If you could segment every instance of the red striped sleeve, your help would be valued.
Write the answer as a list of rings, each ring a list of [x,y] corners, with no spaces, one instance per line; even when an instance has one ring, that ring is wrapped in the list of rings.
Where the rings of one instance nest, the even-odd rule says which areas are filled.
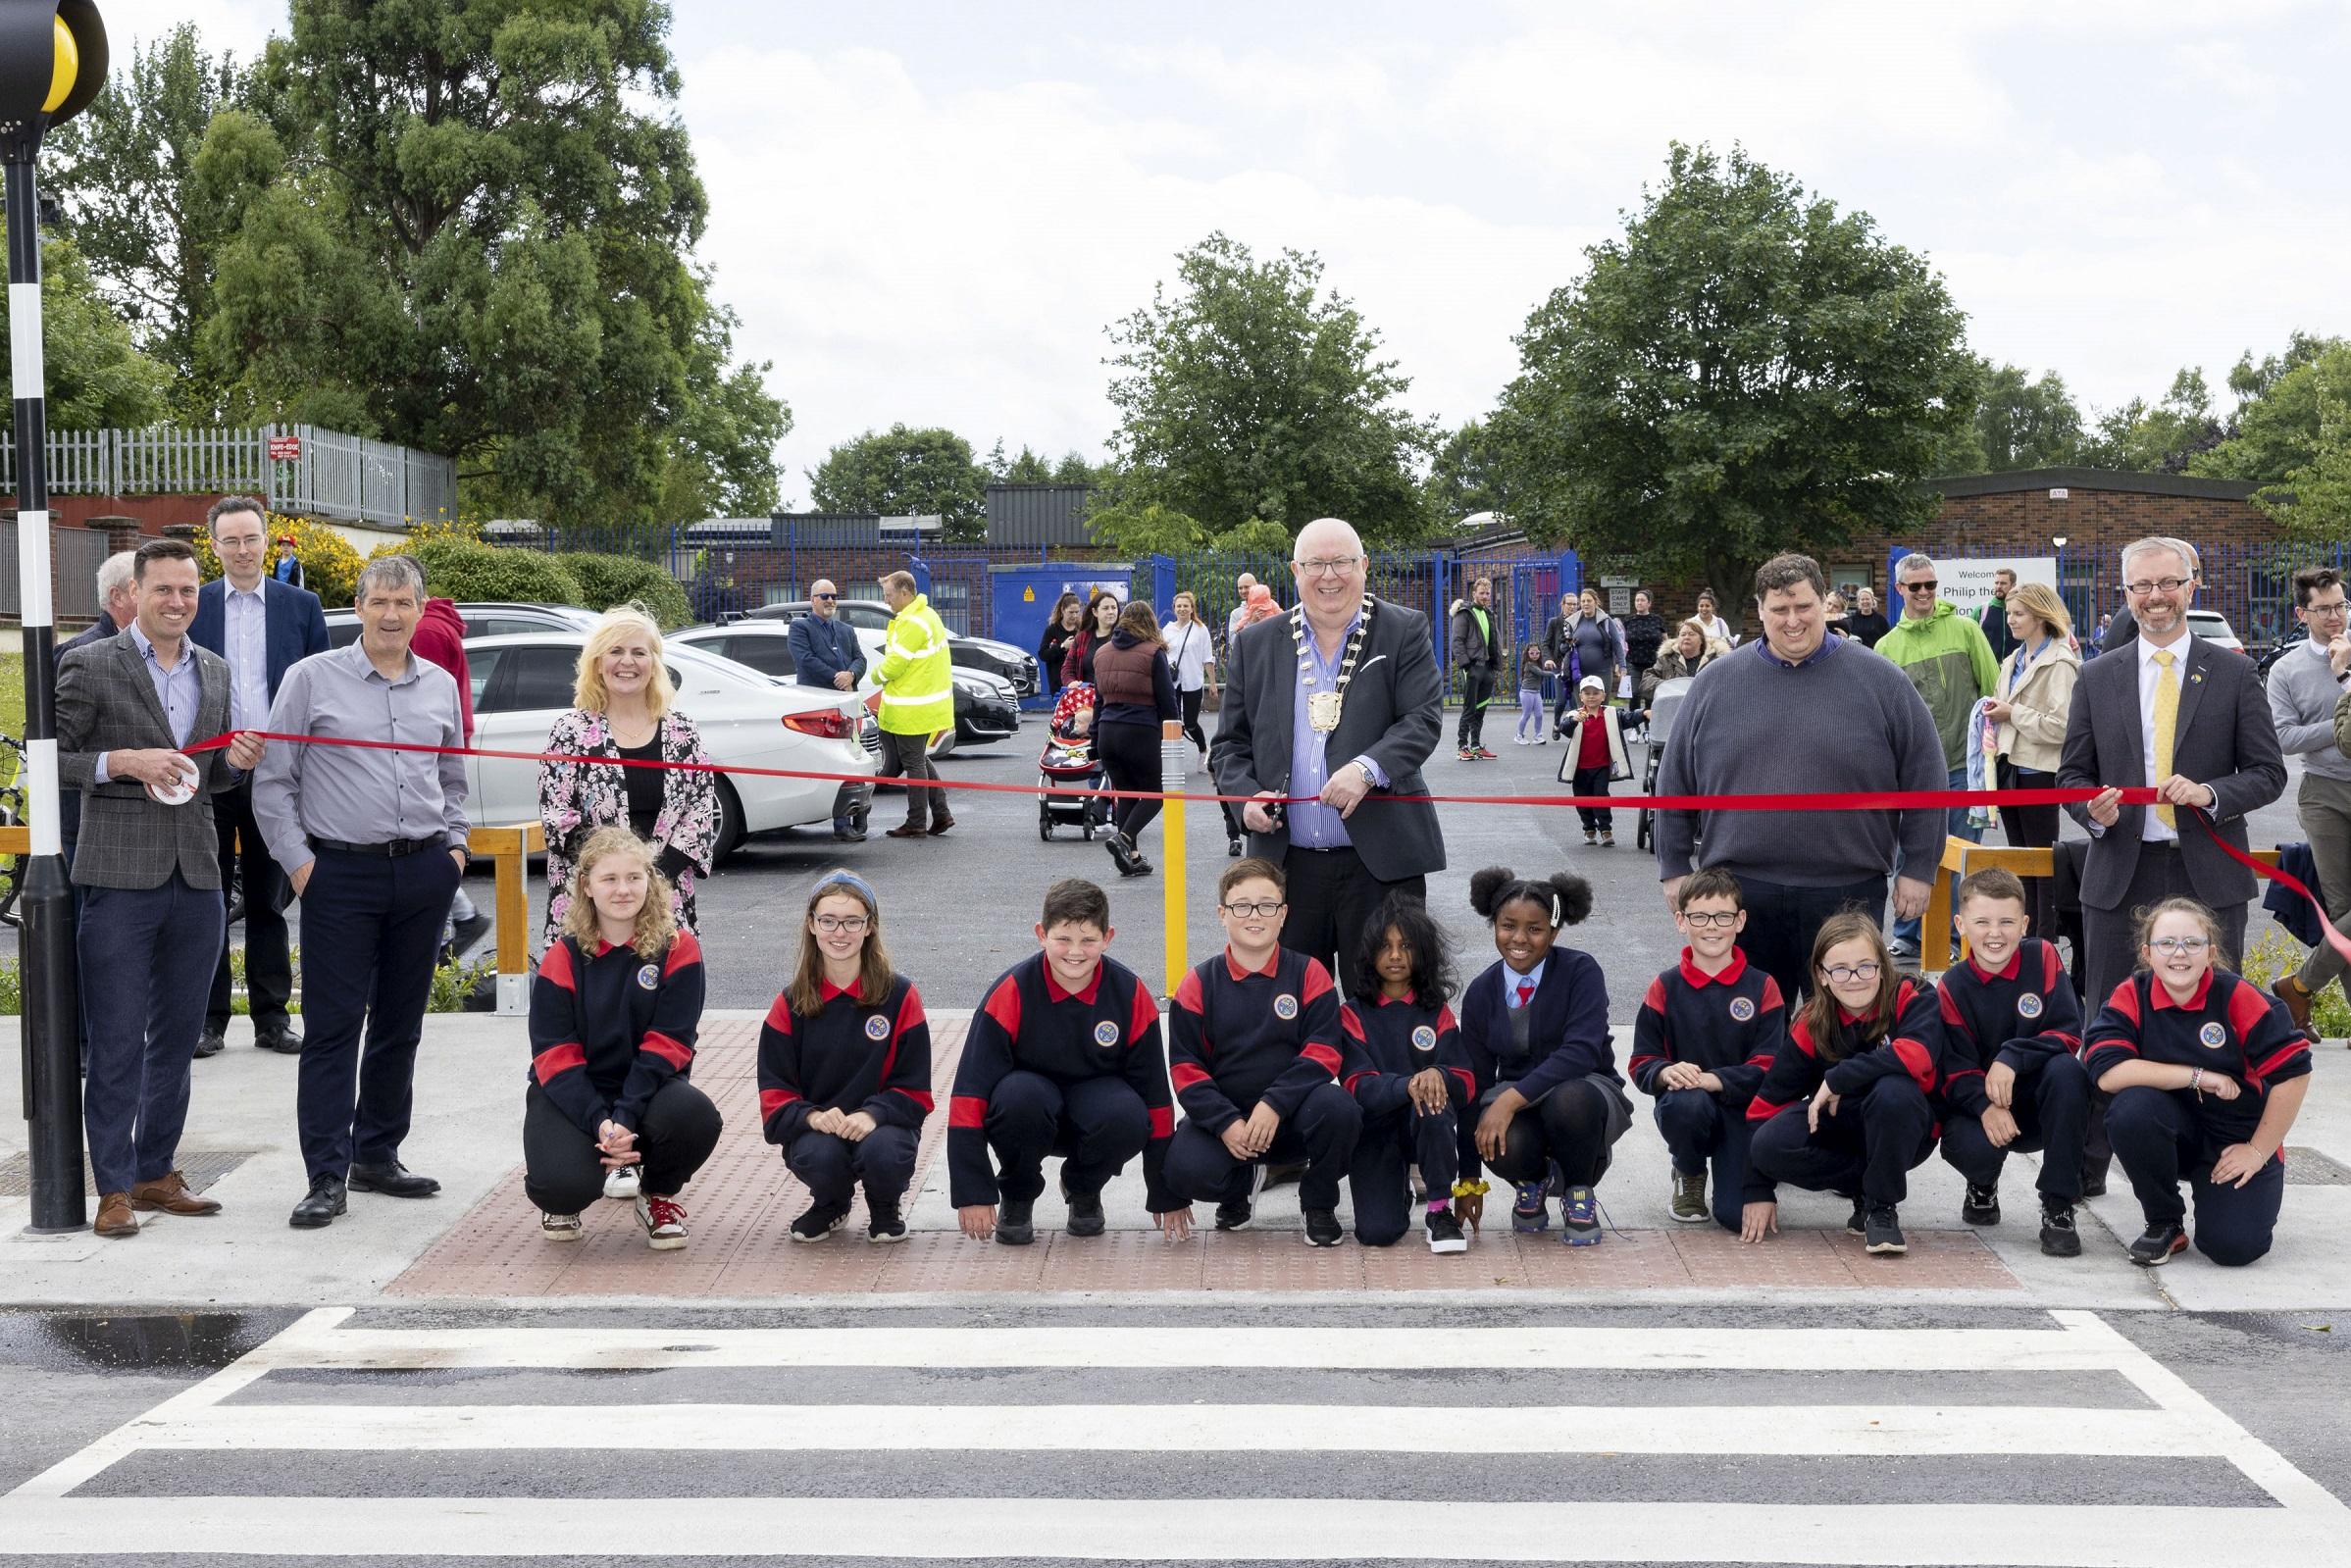
[[[1789,1040],[1804,1052],[1807,1056],[1817,1057],[1817,1052],[1810,1035],[1809,1025],[1801,1018],[1790,1027],[1788,1034]]]
[[[1373,1071],[1366,1069],[1354,1073],[1346,1078],[1342,1086],[1348,1092],[1353,1093],[1357,1084],[1366,1078],[1377,1076]]]
[[[1149,1107],[1150,1127],[1150,1138],[1154,1140],[1171,1138],[1174,1128],[1174,1114],[1171,1106]]]
[[[1309,959],[1302,986],[1301,1004],[1310,1004],[1334,988],[1330,976],[1318,960]]]
[[[1150,1029],[1159,1022],[1156,1003],[1148,986],[1138,979],[1134,987],[1127,1043],[1130,1048],[1143,1039]]]
[[[922,1110],[927,1117],[936,1108],[933,1096],[929,1090],[918,1090],[894,1086],[893,1091],[899,1093]]]
[[[1935,1087],[1935,1068],[1930,1054],[1921,1042],[1908,1037],[1898,1037],[1890,1042],[1894,1052],[1922,1090],[1931,1093]]]
[[[901,1035],[910,1028],[928,1021],[917,989],[910,985],[894,1022],[894,1035]]]
[[[1018,1038],[1021,1022],[1021,1005],[1017,982],[1007,975],[997,986],[984,1004],[984,1011],[1012,1038]]]
[[[984,1128],[989,1102],[985,1097],[958,1095],[949,1098],[949,1128]]]
[[[763,1122],[791,1103],[801,1097],[792,1090],[781,1088],[762,1088],[759,1097],[761,1117]]]
[[[663,978],[669,978],[687,966],[702,963],[702,953],[697,939],[692,932],[681,926],[676,932],[664,963]]]
[[[1201,1083],[1207,1082],[1211,1077],[1203,1068],[1189,1062],[1177,1062],[1172,1066],[1171,1074],[1174,1089],[1179,1093]]]
[[[2054,989],[2063,971],[2058,951],[2053,941],[2044,940],[2042,947],[2044,976],[2042,989],[2044,994]]]
[[[1468,1069],[1457,1066],[1447,1069],[1460,1081],[1465,1095],[1474,1100],[1476,1093],[1474,1074]]]
[[[2305,1050],[2307,1046],[2305,1041],[2296,1040],[2278,1050],[2253,1070],[2253,1076],[2257,1079],[2265,1079],[2277,1068]]]
[[[1171,1004],[1198,1016],[1204,1014],[1204,1002],[1199,974],[1196,969],[1186,971],[1171,1000]]]
[[[1773,976],[1765,975],[1763,981],[1762,993],[1759,1007],[1759,1011],[1769,1011],[1783,1008],[1786,1003]]]
[[[533,1071],[543,1087],[564,1072],[585,1067],[586,1057],[584,1046],[576,1042],[567,1041],[549,1047],[536,1054],[533,1063]]]
[[[577,992],[577,985],[570,943],[560,938],[547,946],[539,961],[538,976],[569,991]]]
[[[1642,1006],[1662,1016],[1666,1006],[1666,992],[1662,975],[1651,979]]]
[[[1354,1004],[1351,1003],[1341,1004],[1340,1019],[1342,1030],[1349,1037],[1359,1043],[1366,1042],[1366,1036],[1360,1019],[1355,1010]]]
[[[2117,1010],[2135,1028],[2141,1025],[2135,981],[2127,980],[2119,985],[2109,999],[2107,1005]]]
[[[658,1031],[648,1031],[640,1042],[639,1049],[667,1061],[676,1069],[684,1070],[690,1066],[693,1055],[691,1048]]]
[[[1300,1054],[1321,1066],[1336,1079],[1341,1071],[1341,1064],[1338,1052],[1330,1045],[1315,1040],[1304,1045]]]
[[[788,995],[781,991],[772,1002],[765,1021],[765,1026],[787,1036],[792,1035],[792,1024]]]
[[[1437,1027],[1440,1034],[1457,1029],[1457,1022],[1449,1005],[1441,1005],[1439,1013]]]
[[[2249,1040],[2258,1027],[2266,1020],[2271,1010],[2271,999],[2251,985],[2239,981],[2230,991],[2226,1006],[2226,1016],[2230,1028],[2240,1040]]]

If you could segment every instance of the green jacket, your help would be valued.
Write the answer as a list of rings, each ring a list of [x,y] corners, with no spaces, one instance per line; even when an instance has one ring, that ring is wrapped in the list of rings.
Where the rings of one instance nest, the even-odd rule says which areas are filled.
[[[929,735],[951,728],[954,721],[947,632],[925,596],[918,593],[889,624],[885,657],[874,677],[883,689],[878,720],[883,731],[894,733]]]
[[[1967,765],[1969,715],[1978,700],[1997,691],[1998,666],[1983,631],[1972,618],[1958,614],[1950,601],[1938,601],[1933,614],[1922,620],[1904,616],[1875,645],[1875,651],[1904,669],[1931,712],[1943,744],[1947,769],[1956,772]]]

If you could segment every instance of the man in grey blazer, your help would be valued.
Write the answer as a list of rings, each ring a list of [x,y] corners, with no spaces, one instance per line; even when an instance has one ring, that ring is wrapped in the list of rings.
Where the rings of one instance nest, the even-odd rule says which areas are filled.
[[[81,891],[79,961],[84,973],[105,981],[87,986],[89,1055],[83,1100],[88,1151],[101,1201],[92,1230],[111,1239],[137,1235],[137,1209],[192,1216],[218,1213],[220,1203],[190,1191],[174,1165],[188,1102],[191,1067],[225,913],[210,798],[260,758],[263,742],[250,735],[192,759],[184,749],[226,732],[230,684],[226,663],[185,636],[197,605],[200,576],[192,549],[179,540],[157,539],[141,545],[132,565],[137,616],[120,634],[70,653],[61,662],[55,697],[60,778],[82,796],[82,820],[72,879]]]
[[[1241,810],[1252,852],[1285,867],[1289,907],[1282,943],[1320,959],[1352,996],[1356,988],[1352,957],[1367,918],[1390,889],[1425,898],[1426,876],[1447,863],[1436,812],[1427,794],[1420,769],[1439,741],[1444,684],[1437,668],[1426,615],[1365,594],[1367,560],[1353,527],[1327,517],[1308,524],[1297,537],[1292,564],[1302,602],[1289,616],[1246,628],[1229,644],[1227,698],[1209,756],[1221,794],[1257,796]],[[1302,797],[1285,811],[1256,802]]]

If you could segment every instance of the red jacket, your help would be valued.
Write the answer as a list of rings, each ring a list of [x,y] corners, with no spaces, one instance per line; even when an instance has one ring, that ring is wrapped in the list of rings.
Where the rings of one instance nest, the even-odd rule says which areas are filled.
[[[467,744],[471,743],[475,728],[473,700],[468,663],[464,649],[465,629],[452,600],[445,598],[429,598],[412,637],[412,652],[447,671],[456,683],[461,712],[462,729]]]

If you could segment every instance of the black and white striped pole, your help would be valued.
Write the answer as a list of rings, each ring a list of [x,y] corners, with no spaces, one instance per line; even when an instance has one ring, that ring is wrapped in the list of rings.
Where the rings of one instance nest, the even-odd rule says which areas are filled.
[[[104,30],[92,0],[0,0],[0,162],[4,162],[24,675],[26,686],[26,771],[31,849],[23,884],[20,957],[25,1101],[31,1166],[29,1230],[39,1233],[78,1230],[85,1224],[74,932],[59,827],[60,801],[54,718],[54,657],[51,554],[45,468],[45,407],[36,159],[44,132],[83,108],[104,84],[108,58]]]

